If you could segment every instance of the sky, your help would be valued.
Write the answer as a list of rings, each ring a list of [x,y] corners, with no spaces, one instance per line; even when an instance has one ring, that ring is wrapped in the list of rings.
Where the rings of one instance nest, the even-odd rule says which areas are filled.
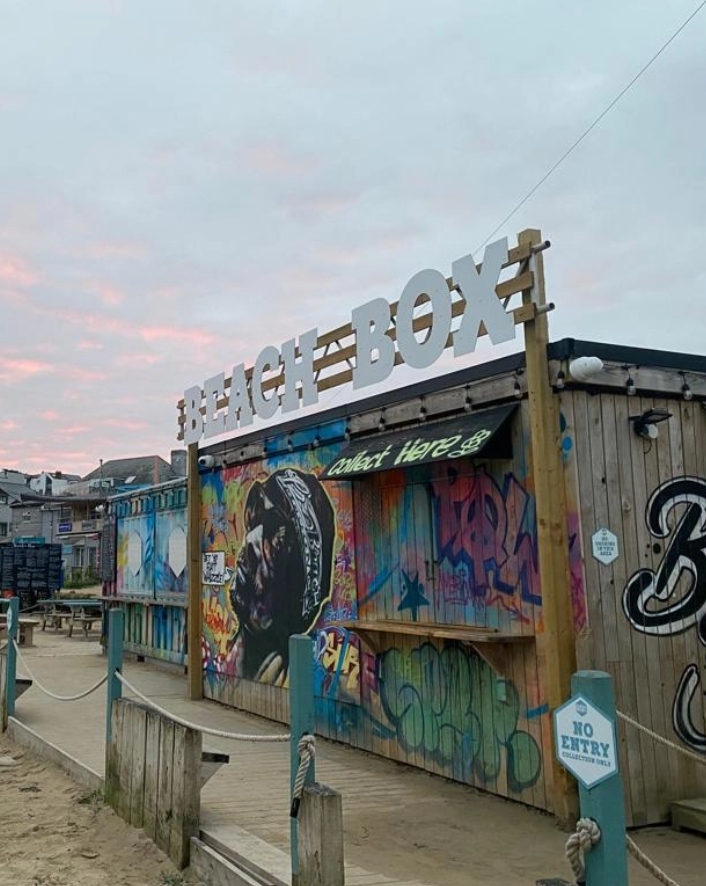
[[[178,447],[176,404],[185,389],[241,362],[250,365],[261,349],[316,327],[322,332],[349,321],[352,308],[379,296],[395,302],[410,276],[429,266],[450,275],[451,262],[478,246],[696,7],[696,0],[569,3],[564,0],[360,0],[352,5],[320,0],[61,0],[0,0],[0,467],[87,473],[103,459],[168,453]],[[706,10],[702,11],[523,208],[497,233],[514,243],[517,232],[535,226],[553,241],[546,262],[551,334],[703,354],[706,331],[704,242],[706,233],[706,117]],[[318,408],[345,403],[349,390],[323,393]],[[484,346],[472,359],[490,359],[508,350]],[[433,372],[462,368],[465,362],[445,360]]]

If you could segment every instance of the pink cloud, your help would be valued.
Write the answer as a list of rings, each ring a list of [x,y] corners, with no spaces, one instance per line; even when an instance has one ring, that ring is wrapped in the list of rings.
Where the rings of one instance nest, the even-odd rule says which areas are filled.
[[[54,429],[54,434],[59,437],[72,437],[79,434],[83,434],[91,431],[93,429],[88,425],[76,425],[67,427]]]
[[[147,423],[142,421],[113,419],[107,419],[99,423],[104,426],[137,431],[138,430],[143,430],[148,427]]]
[[[171,326],[146,326],[137,330],[139,334],[146,341],[150,342],[160,340],[164,340],[172,342],[184,342],[195,345],[206,345],[215,343],[218,341],[217,337],[205,331],[196,329],[188,329]]]
[[[96,282],[91,288],[97,293],[104,304],[112,306],[120,304],[124,301],[124,294],[111,284],[102,282]]]
[[[279,175],[301,175],[312,171],[315,165],[312,159],[297,158],[285,152],[279,146],[263,144],[264,145],[254,145],[244,151],[243,160],[255,170],[263,173]]]
[[[39,413],[40,417],[48,421],[54,421],[58,420],[61,416],[57,411],[53,410],[46,410]]]
[[[79,341],[76,346],[78,350],[103,350],[103,344],[99,342],[95,341],[87,340]]]
[[[39,278],[39,274],[31,270],[21,258],[14,256],[4,255],[0,257],[0,281],[11,286],[29,287],[36,283]]]
[[[61,371],[65,378],[66,377],[79,381],[86,382],[97,382],[104,381],[109,377],[105,373],[76,366],[73,366]]]
[[[89,256],[100,259],[113,257],[124,258],[137,258],[145,256],[147,251],[145,247],[136,243],[122,242],[100,241],[88,247],[88,252]]]
[[[126,353],[117,357],[114,365],[126,368],[145,368],[161,362],[161,358],[157,355],[153,354],[133,353]]]
[[[0,357],[0,380],[4,380],[21,381],[32,376],[54,369],[50,364],[35,360],[27,359],[4,358]]]
[[[19,424],[11,419],[7,419],[0,423],[0,429],[5,430],[14,430],[19,428]]]

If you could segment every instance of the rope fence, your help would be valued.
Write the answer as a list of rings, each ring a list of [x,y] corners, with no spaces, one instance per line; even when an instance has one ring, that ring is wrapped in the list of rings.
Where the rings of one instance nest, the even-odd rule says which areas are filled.
[[[108,676],[106,673],[99,681],[86,690],[71,696],[65,696],[59,695],[46,688],[33,674],[27,664],[22,654],[16,641],[13,640],[13,644],[18,660],[21,664],[27,675],[32,681],[33,686],[35,686],[43,693],[54,700],[64,702],[71,702],[79,700],[86,697],[98,689],[107,682]]]
[[[237,741],[260,742],[288,742],[291,738],[291,733],[270,735],[235,733],[204,726],[193,723],[172,713],[161,707],[131,684],[120,671],[116,671],[115,675],[122,685],[142,701],[158,712],[185,727],[193,729],[208,735]]]
[[[585,855],[601,840],[601,832],[597,822],[590,818],[580,818],[577,823],[575,832],[568,838],[565,847],[565,853],[572,870],[576,886],[585,886],[586,880],[585,865],[584,861]],[[669,876],[637,846],[630,836],[626,834],[626,841],[627,849],[634,858],[664,886],[681,886]]]
[[[649,736],[654,740],[680,753],[684,756],[697,762],[702,765],[706,765],[706,755],[702,755],[684,748],[644,726],[629,716],[618,710],[616,710],[617,717],[626,723]]]

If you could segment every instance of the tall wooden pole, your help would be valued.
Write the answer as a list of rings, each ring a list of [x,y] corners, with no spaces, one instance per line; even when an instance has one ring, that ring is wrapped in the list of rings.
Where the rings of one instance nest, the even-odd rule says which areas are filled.
[[[550,386],[547,350],[549,338],[546,312],[525,323],[526,370],[531,436],[531,455],[536,511],[539,566],[542,600],[543,631],[536,638],[541,684],[544,691],[552,724],[554,710],[570,697],[571,675],[576,667],[576,659],[571,596],[568,531],[561,446],[560,421],[558,399]],[[558,822],[563,826],[575,823],[578,807],[577,786],[553,755],[544,764],[550,775],[551,805]],[[543,257],[541,251],[533,256],[530,263],[534,274],[534,290],[523,293],[523,303],[535,302],[539,308],[546,304]],[[517,236],[519,245],[538,245],[542,242],[541,231],[529,229]]]
[[[188,581],[189,585],[188,596],[187,628],[188,650],[188,683],[190,700],[199,700],[203,698],[202,655],[201,651],[202,633],[201,545],[201,526],[200,522],[201,504],[201,485],[198,464],[198,443],[188,445],[187,468],[187,511],[188,533]]]

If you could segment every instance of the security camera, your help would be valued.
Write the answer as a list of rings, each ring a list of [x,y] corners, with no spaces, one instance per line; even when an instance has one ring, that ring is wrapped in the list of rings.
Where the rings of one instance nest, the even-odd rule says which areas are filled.
[[[215,458],[211,455],[203,455],[198,458],[198,463],[199,467],[207,469],[215,467]]]

